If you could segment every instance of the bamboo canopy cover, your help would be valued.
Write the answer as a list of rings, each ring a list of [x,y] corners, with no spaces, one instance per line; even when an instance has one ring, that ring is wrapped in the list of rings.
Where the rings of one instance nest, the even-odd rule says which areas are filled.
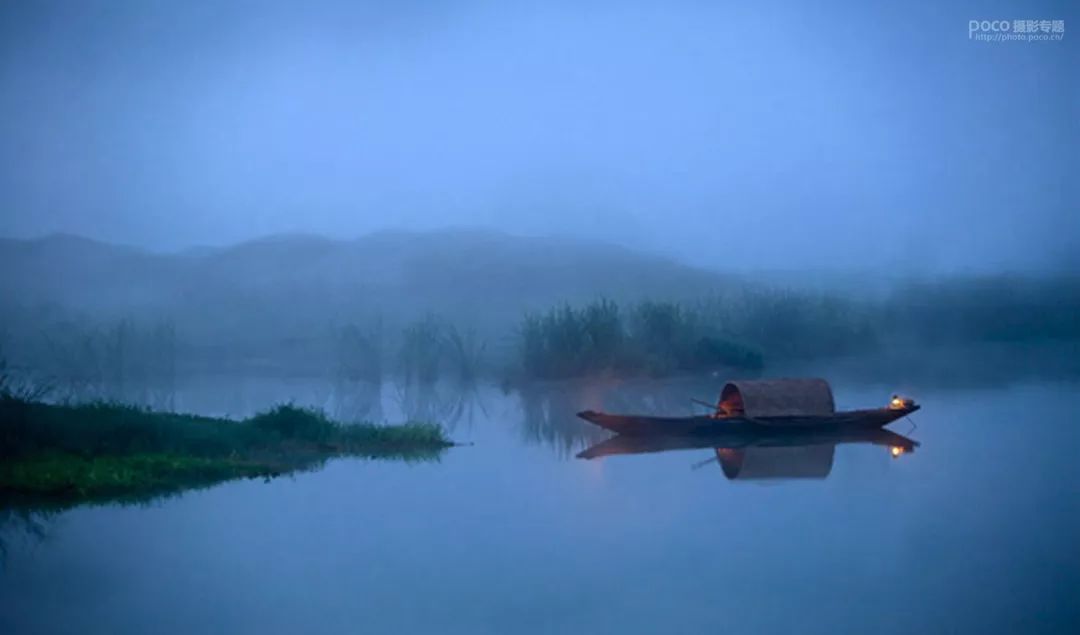
[[[721,393],[718,409],[727,414],[740,414],[748,418],[765,417],[808,416],[831,415],[835,413],[834,399],[829,383],[822,379],[771,379],[769,380],[740,380],[727,383]]]

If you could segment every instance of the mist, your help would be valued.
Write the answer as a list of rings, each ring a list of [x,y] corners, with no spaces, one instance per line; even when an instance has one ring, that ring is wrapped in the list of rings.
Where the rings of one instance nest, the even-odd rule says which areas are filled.
[[[575,2],[171,0],[19,0],[0,3],[0,633],[710,633],[1080,633],[1076,395],[1080,392],[1080,109],[1076,2],[914,2]]]
[[[927,3],[919,6],[850,2],[810,8],[794,2],[739,4],[565,3],[318,3],[37,2],[4,4],[0,16],[0,234],[27,239],[59,232],[162,251],[233,244],[274,234],[307,233],[349,239],[384,229],[427,231],[453,227],[481,228],[525,236],[559,236],[616,243],[710,269],[748,271],[860,271],[907,275],[1075,269],[1079,235],[1075,173],[1078,146],[1075,44],[1071,41],[1006,45],[969,40],[966,26],[973,17],[1074,16],[1069,3]]]

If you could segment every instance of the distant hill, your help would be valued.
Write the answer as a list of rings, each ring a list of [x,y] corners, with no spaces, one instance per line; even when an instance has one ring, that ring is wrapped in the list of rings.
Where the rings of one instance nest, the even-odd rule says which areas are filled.
[[[737,287],[752,293],[729,296],[718,323],[728,338],[761,349],[768,361],[872,351],[876,343],[907,352],[960,344],[1055,342],[1059,356],[1073,361],[1080,308],[1080,282],[1075,275],[1046,278],[995,276],[908,282],[866,299],[866,294],[820,296],[809,278],[785,288],[783,278],[735,277],[691,267],[662,257],[602,243],[559,238],[520,237],[487,231],[450,230],[427,232],[380,232],[349,241],[309,235],[271,236],[231,246],[194,248],[174,253],[159,253],[62,234],[33,240],[0,239],[0,358],[15,367],[40,370],[73,386],[132,385],[133,379],[170,373],[172,368],[268,370],[313,375],[347,367],[350,374],[359,360],[373,360],[377,371],[398,365],[406,324],[432,313],[458,327],[460,350],[482,352],[489,368],[507,368],[519,358],[521,339],[513,337],[526,310],[548,310],[560,302],[579,304],[605,296],[624,307],[636,300],[712,300]]]
[[[153,317],[172,319],[184,333],[213,340],[292,336],[333,323],[382,319],[391,322],[409,319],[430,311],[482,327],[516,322],[522,311],[564,301],[575,301],[604,296],[616,299],[698,297],[731,282],[724,276],[609,244],[554,238],[522,237],[475,229],[423,232],[386,231],[347,241],[311,235],[275,235],[223,248],[196,248],[177,253],[158,253],[66,235],[56,235],[34,240],[0,239],[0,309],[9,321],[44,308],[102,319]]]

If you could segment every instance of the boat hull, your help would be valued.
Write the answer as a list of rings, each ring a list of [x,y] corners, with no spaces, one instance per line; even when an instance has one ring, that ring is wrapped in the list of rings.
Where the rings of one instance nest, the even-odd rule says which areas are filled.
[[[577,416],[589,422],[616,433],[629,436],[667,435],[676,436],[711,435],[721,432],[763,434],[771,431],[789,433],[794,430],[843,430],[880,428],[919,409],[916,404],[902,408],[884,408],[838,412],[831,415],[763,417],[756,418],[699,416],[681,417],[660,417],[637,415],[615,415],[592,411],[579,412]]]

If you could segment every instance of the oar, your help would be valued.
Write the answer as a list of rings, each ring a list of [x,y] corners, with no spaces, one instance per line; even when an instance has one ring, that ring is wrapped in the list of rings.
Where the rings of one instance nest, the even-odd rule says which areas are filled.
[[[708,402],[694,398],[690,398],[691,402],[701,405],[715,412],[717,407],[716,404]]]
[[[695,463],[691,465],[691,470],[697,470],[718,460],[719,456],[715,455],[713,457]]]

